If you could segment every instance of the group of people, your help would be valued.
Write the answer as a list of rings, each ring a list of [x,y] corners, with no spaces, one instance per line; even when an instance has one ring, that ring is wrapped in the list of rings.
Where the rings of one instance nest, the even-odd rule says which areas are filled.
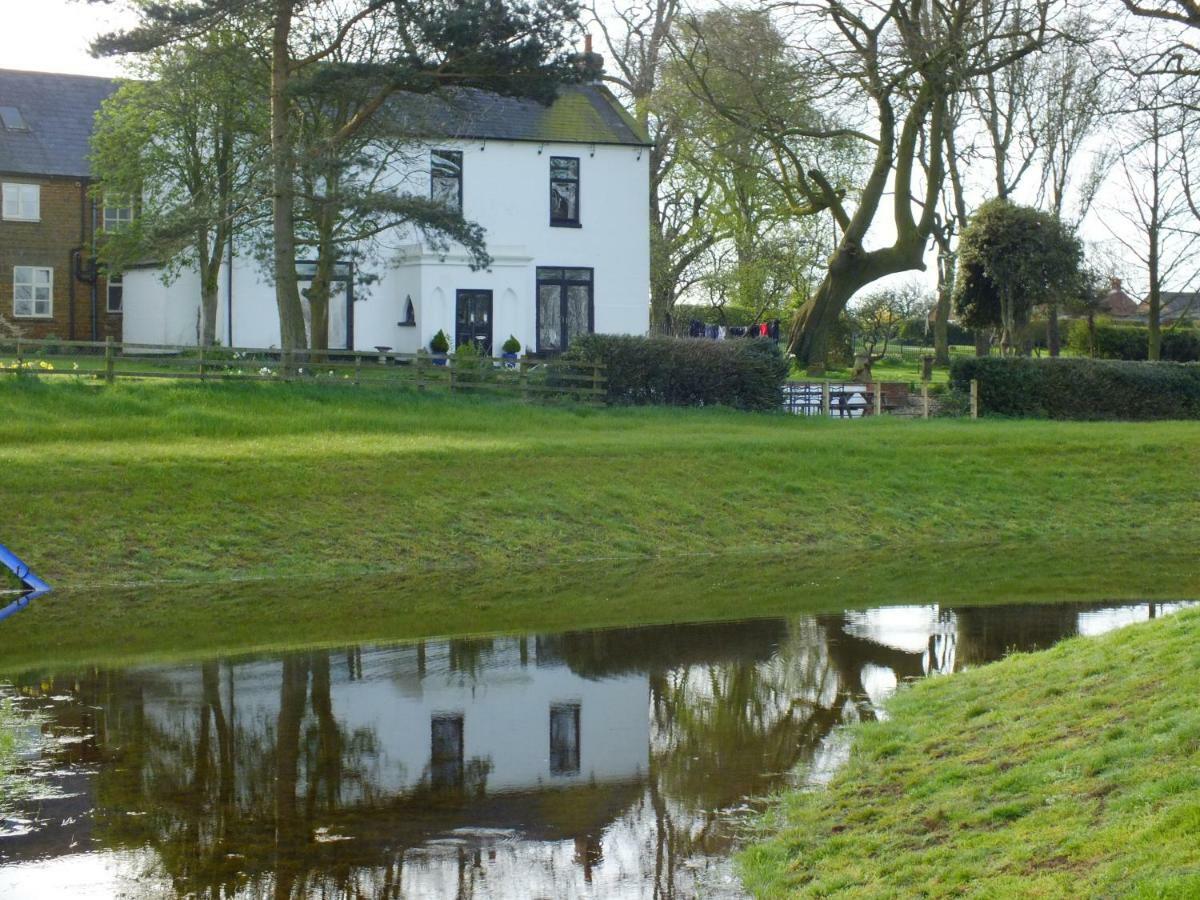
[[[768,321],[747,326],[730,326],[711,324],[698,320],[692,320],[689,325],[688,333],[690,337],[718,340],[740,337],[765,338],[778,342],[780,338],[780,319],[773,319]]]

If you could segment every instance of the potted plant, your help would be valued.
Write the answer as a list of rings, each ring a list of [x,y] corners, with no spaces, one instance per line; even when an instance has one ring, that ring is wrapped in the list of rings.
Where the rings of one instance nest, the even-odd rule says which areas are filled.
[[[444,331],[439,329],[430,342],[430,349],[434,355],[434,364],[442,366],[446,365],[446,355],[449,351],[450,347],[450,343],[448,338]]]
[[[511,362],[505,364],[509,368],[513,368],[512,361],[516,361],[521,350],[521,342],[512,335],[511,335],[502,345],[502,358]]]

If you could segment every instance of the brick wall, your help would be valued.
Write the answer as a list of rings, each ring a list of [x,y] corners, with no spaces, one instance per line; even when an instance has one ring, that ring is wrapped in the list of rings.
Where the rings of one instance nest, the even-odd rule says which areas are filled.
[[[115,340],[121,339],[121,316],[107,314],[107,287],[104,277],[99,277],[95,286],[95,333],[92,322],[92,284],[74,277],[73,251],[82,248],[83,267],[92,253],[93,203],[87,195],[88,183],[83,179],[0,174],[0,181],[40,185],[40,220],[36,222],[0,219],[0,313],[30,338],[55,337],[68,340],[102,340],[110,336]],[[45,318],[17,318],[14,314],[14,267],[27,265],[53,268],[52,316]]]

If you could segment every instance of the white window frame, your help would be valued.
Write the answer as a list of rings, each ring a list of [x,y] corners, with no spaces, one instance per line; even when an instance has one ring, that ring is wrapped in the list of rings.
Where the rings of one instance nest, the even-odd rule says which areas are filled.
[[[13,318],[40,319],[53,318],[53,268],[40,266],[13,266]],[[29,312],[19,312],[18,303],[30,303]],[[46,279],[44,283],[38,281],[37,272],[46,272]],[[37,308],[38,303],[46,303],[45,312],[38,313]],[[29,297],[19,297],[23,287],[28,289]],[[44,292],[44,297],[38,297],[39,292]]]
[[[110,315],[119,315],[123,313],[123,275],[117,275],[113,276],[108,276],[106,280],[106,312]],[[121,306],[116,309],[113,308],[112,301],[112,290],[114,287],[121,288]]]
[[[133,220],[133,205],[117,205],[118,198],[114,198],[114,202],[111,205],[107,197],[103,209],[103,230],[107,232],[115,232],[131,224]]]
[[[4,220],[15,221],[27,221],[36,222],[40,221],[40,185],[15,182],[4,182],[0,188],[2,208],[0,214]]]

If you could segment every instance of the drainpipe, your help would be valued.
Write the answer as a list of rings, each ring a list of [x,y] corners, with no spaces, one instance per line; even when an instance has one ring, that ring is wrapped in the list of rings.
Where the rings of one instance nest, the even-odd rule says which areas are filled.
[[[230,348],[235,346],[233,339],[233,319],[232,310],[233,288],[233,234],[231,228],[227,243],[227,271],[226,275],[227,295],[227,341]]]
[[[98,341],[98,275],[96,259],[97,205],[94,198],[91,203],[91,263],[93,271],[90,287],[90,305],[91,341]]]
[[[76,340],[76,283],[82,273],[82,259],[86,244],[87,192],[87,180],[78,181],[80,192],[79,229],[79,244],[73,251],[71,257],[70,277],[68,281],[69,301],[68,313],[69,317],[68,334],[68,340]]]

